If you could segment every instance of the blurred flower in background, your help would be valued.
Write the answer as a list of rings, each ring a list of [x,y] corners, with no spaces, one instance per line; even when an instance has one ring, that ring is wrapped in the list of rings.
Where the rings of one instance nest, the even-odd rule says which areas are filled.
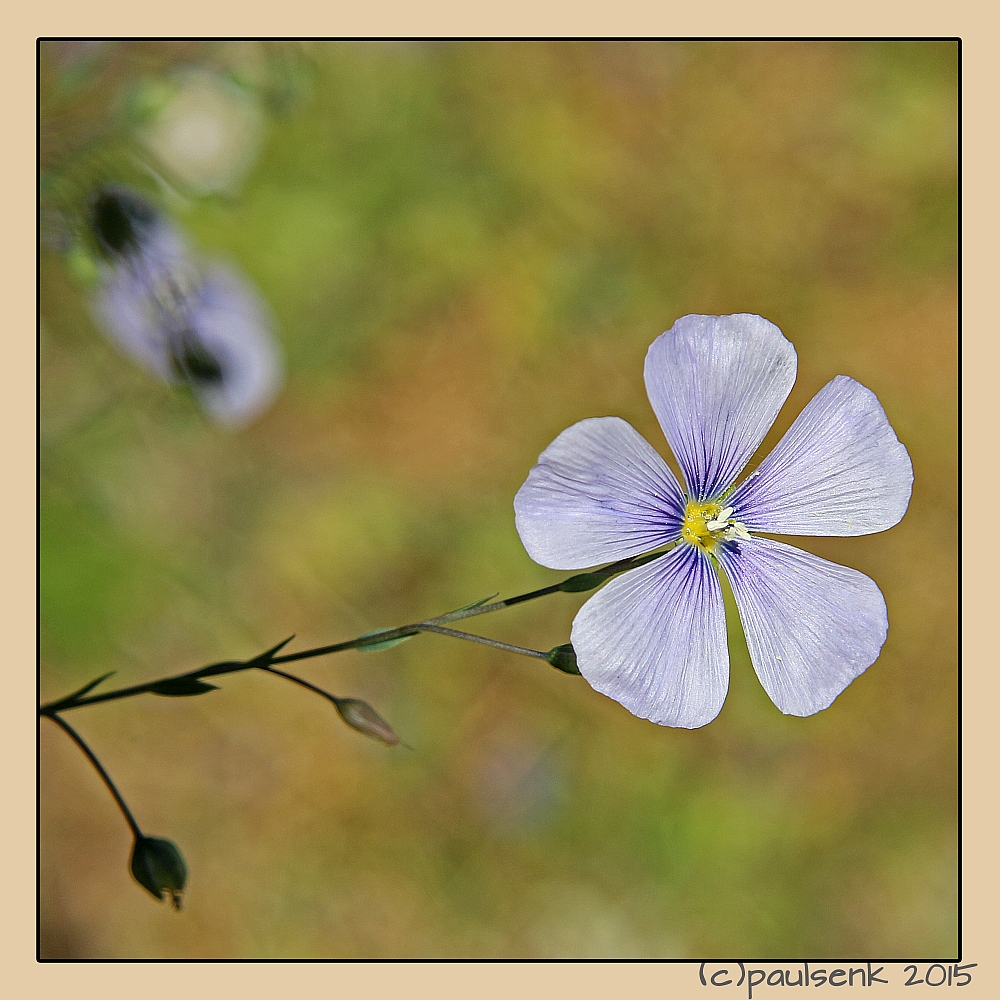
[[[173,179],[194,195],[236,192],[253,164],[259,149],[264,127],[264,116],[258,104],[249,93],[222,75],[201,69],[183,69],[174,74],[165,85],[166,92],[161,98],[162,106],[150,122],[139,129],[139,138]]]
[[[177,213],[188,214],[200,198],[236,198],[260,151],[267,113],[279,107],[289,77],[286,51],[253,44],[235,46],[170,43],[126,46],[109,43],[57,42],[42,49],[53,79],[43,98],[41,189],[42,238],[45,245],[66,255],[69,271],[89,294],[92,314],[109,340],[150,373],[171,384],[186,386],[212,421],[236,429],[258,418],[272,403],[282,383],[283,363],[274,334],[274,316],[259,292],[234,264],[215,258],[204,260],[192,251]]]
[[[223,425],[238,427],[257,417],[273,400],[281,381],[281,358],[269,329],[272,324],[266,307],[252,286],[230,267],[219,263],[195,266],[179,232],[153,205],[134,192],[111,186],[98,192],[89,215],[93,231],[106,256],[92,308],[102,328],[121,349],[158,378],[188,386],[209,415]]]
[[[501,835],[512,834],[550,823],[558,810],[560,797],[565,793],[565,782],[556,745],[540,745],[535,734],[512,727],[514,732],[489,732],[482,745],[474,751],[469,777],[470,795],[483,819]]]

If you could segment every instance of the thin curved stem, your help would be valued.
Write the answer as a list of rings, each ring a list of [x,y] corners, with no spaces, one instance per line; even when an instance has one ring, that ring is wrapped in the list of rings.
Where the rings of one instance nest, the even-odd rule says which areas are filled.
[[[261,666],[262,671],[282,677],[332,702],[343,722],[353,729],[388,746],[401,745],[410,750],[414,750],[410,745],[402,741],[391,725],[384,719],[368,704],[355,698],[341,698],[297,676],[270,666]]]
[[[259,668],[266,672],[280,676],[313,692],[323,697],[336,705],[342,700],[338,697],[311,683],[302,678],[271,666]]]
[[[475,642],[516,654],[544,659],[547,659],[548,654],[544,652],[511,644],[481,636],[427,623],[421,624],[421,631],[435,633]]]
[[[254,659],[246,661],[225,661],[150,682],[86,697],[71,696],[42,705],[38,712],[55,717],[53,713],[148,693],[157,693],[157,689],[172,682],[218,676],[255,668],[265,668],[273,664],[288,663],[383,643],[423,632],[434,632],[481,643],[522,655],[546,659],[548,654],[444,628],[446,624],[467,618],[497,611],[559,592],[578,593],[594,589],[613,577],[661,557],[670,550],[671,546],[660,551],[624,559],[594,571],[575,575],[556,584],[499,601],[465,608],[419,622],[366,634],[343,642],[279,656],[275,655],[290,639]]]
[[[132,813],[112,780],[97,757],[78,733],[64,720],[56,712],[43,712],[42,714],[49,718],[64,730],[83,752],[100,776],[115,800],[136,839],[144,837]]]
[[[156,693],[158,689],[172,682],[183,680],[195,680],[205,677],[227,674],[255,668],[271,662],[274,654],[288,643],[293,636],[257,657],[247,661],[226,661],[145,683],[86,697],[73,696],[47,703],[39,708],[39,714],[51,714],[91,704],[95,704],[133,696],[145,693]],[[92,688],[92,684],[87,686],[86,690]]]

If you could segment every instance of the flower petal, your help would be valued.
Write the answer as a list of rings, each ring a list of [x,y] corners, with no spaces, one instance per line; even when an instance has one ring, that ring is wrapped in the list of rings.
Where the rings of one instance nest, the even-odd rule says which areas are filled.
[[[580,569],[648,552],[679,537],[685,502],[678,483],[666,463],[628,422],[616,417],[586,418],[562,432],[544,451],[514,499],[516,527],[527,552],[536,562],[553,569]]]
[[[282,378],[281,356],[271,333],[269,312],[255,289],[232,269],[216,263],[206,271],[205,278],[191,297],[189,313],[190,326],[201,347],[215,360],[221,370],[217,377],[205,380],[191,379],[191,386],[203,407],[217,423],[233,427],[241,426],[251,421],[269,407],[279,389]]]
[[[898,440],[875,394],[848,376],[837,376],[815,395],[770,454],[727,500],[736,508],[736,518],[752,530],[799,535],[860,535],[884,530],[899,522],[907,508],[912,488],[912,467],[905,447]]]
[[[173,381],[174,374],[164,329],[171,312],[199,279],[180,234],[157,217],[156,223],[144,232],[141,245],[112,264],[101,266],[102,280],[96,291],[92,304],[92,312],[99,326],[116,346],[151,373],[164,381]]]
[[[136,277],[129,268],[121,267],[110,271],[96,291],[92,305],[94,318],[105,333],[121,350],[157,377],[168,381],[171,376],[169,353],[164,348],[156,307],[142,280]]]
[[[828,707],[846,686],[876,661],[888,630],[885,601],[877,585],[867,576],[788,545],[756,537],[749,541],[721,544],[715,552],[732,586],[754,668],[771,701],[786,715],[808,716]]]
[[[727,695],[729,662],[724,607],[719,579],[707,556],[694,546],[683,542],[661,558],[612,580],[583,606],[574,620],[571,637],[581,675],[597,690],[624,705],[631,713],[662,725],[687,728],[702,727],[717,716]]]
[[[797,362],[794,348],[775,325],[754,314],[738,314],[729,316],[684,316],[650,346],[645,363],[645,378],[648,396],[666,437],[682,469],[690,495],[698,500],[715,499],[730,485],[759,446],[788,395],[795,380]]]
[[[93,303],[94,315],[111,339],[126,353],[163,381],[187,383],[203,408],[218,423],[232,427],[244,425],[264,411],[273,400],[282,379],[281,356],[271,334],[268,310],[251,285],[227,266],[212,264],[201,275],[180,259],[172,262],[165,254],[155,258],[137,257],[108,270]],[[172,298],[159,296],[157,286],[160,280],[184,290]]]

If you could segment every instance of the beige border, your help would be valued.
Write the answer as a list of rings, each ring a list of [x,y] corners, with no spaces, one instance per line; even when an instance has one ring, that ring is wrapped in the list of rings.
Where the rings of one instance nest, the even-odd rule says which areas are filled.
[[[988,20],[968,17],[962,22],[964,111],[963,148],[963,421],[963,515],[974,519],[976,492],[996,489],[998,478],[995,463],[978,475],[971,464],[975,456],[991,453],[987,430],[995,422],[996,388],[991,384],[1000,351],[990,323],[991,286],[988,278],[997,256],[993,234],[998,218],[997,190],[986,164],[997,155],[996,134],[983,128],[990,92],[996,93],[988,38],[994,37],[998,22],[994,11]],[[996,992],[1000,979],[996,898],[999,888],[995,831],[998,819],[995,795],[983,795],[981,791],[996,786],[992,765],[997,753],[997,723],[990,715],[999,692],[992,627],[996,619],[997,577],[988,570],[997,560],[997,540],[991,537],[982,548],[965,533],[963,549],[963,697],[963,941],[965,954],[986,965],[983,978]]]
[[[383,2],[339,8],[329,4],[214,4],[177,0],[162,9],[118,2],[50,3],[24,6],[5,19],[0,77],[7,100],[3,257],[7,296],[5,351],[9,377],[1,398],[5,466],[3,610],[11,649],[6,664],[11,706],[0,734],[8,760],[4,833],[4,905],[0,909],[2,972],[8,996],[23,997],[206,997],[237,990],[245,997],[308,989],[308,995],[362,997],[422,996],[499,998],[514,992],[544,995],[685,997],[713,995],[699,985],[697,965],[640,964],[174,964],[169,967],[126,964],[35,964],[34,773],[21,762],[32,760],[33,632],[24,626],[33,619],[34,517],[33,385],[34,271],[29,248],[33,245],[34,125],[34,40],[37,35],[150,34],[255,34],[628,35],[957,35],[963,38],[965,132],[964,347],[968,364],[964,381],[967,454],[981,458],[967,473],[972,513],[983,518],[964,568],[964,961],[979,962],[974,983],[962,997],[998,996],[996,781],[998,670],[990,634],[997,618],[993,513],[984,502],[996,477],[995,413],[998,331],[989,307],[997,281],[996,14],[971,3],[848,1],[833,6],[735,0],[677,7],[652,0],[622,0],[616,3],[521,0],[474,10],[470,4]],[[902,986],[901,966],[889,968],[894,985],[878,987],[877,997],[917,995]],[[746,996],[732,987],[715,994],[721,998]],[[786,991],[764,990],[757,995],[780,997]]]

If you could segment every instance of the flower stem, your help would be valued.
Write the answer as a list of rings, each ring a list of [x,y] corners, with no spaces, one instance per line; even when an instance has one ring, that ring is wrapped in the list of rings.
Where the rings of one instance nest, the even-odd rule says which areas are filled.
[[[120,793],[97,757],[78,733],[64,720],[57,713],[44,711],[40,714],[44,714],[64,730],[83,752],[101,777],[119,807],[133,834],[137,840],[144,837],[134,817]]]
[[[546,659],[548,654],[540,651],[507,643],[473,634],[459,631],[426,622],[421,625],[421,631],[436,633],[479,643],[509,652],[521,655]]]
[[[47,703],[39,708],[39,713],[49,715],[86,705],[100,703],[152,692],[169,682],[184,679],[196,680],[204,677],[221,675],[259,667],[267,663],[273,662],[273,655],[290,641],[291,637],[270,650],[253,659],[246,661],[228,661],[211,665],[168,677],[87,697],[72,696]],[[88,686],[88,691],[93,684]]]
[[[266,672],[280,676],[313,692],[322,696],[336,705],[340,700],[338,697],[312,684],[304,679],[297,676],[275,668],[271,666],[260,668]]]
[[[150,693],[170,682],[182,679],[193,680],[302,660],[383,643],[423,632],[434,632],[481,643],[518,654],[547,659],[545,653],[445,628],[447,624],[467,618],[497,611],[559,592],[576,593],[594,589],[615,576],[659,558],[670,549],[624,559],[594,571],[575,575],[555,584],[496,602],[469,607],[415,623],[363,635],[347,641],[283,655],[275,655],[290,639],[249,661],[225,661],[150,682],[95,695],[68,697],[42,705],[38,711],[55,719],[55,713],[89,705]]]

